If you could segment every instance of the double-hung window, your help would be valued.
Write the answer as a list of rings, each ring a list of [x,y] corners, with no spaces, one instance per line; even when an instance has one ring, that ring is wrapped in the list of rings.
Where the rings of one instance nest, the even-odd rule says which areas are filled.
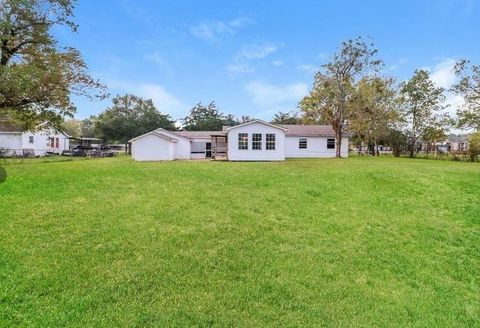
[[[275,145],[276,141],[275,138],[275,134],[266,134],[266,150],[275,150]]]
[[[327,139],[327,149],[335,149],[335,139]]]
[[[261,150],[262,148],[262,134],[257,133],[253,133],[252,136],[252,149],[255,150]]]
[[[241,150],[248,150],[248,133],[239,133],[238,136],[238,149]]]
[[[32,144],[34,143],[34,136],[29,136],[29,143]]]
[[[299,138],[299,149],[307,149],[307,138]]]

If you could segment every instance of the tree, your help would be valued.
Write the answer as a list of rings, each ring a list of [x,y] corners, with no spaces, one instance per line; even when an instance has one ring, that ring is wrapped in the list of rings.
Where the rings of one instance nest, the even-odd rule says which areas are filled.
[[[83,137],[96,137],[97,133],[96,129],[95,128],[95,124],[97,117],[93,115],[90,116],[90,117],[80,121],[80,135]]]
[[[127,143],[130,139],[158,128],[162,128],[170,130],[175,130],[175,123],[170,116],[159,112],[155,107],[151,99],[146,100],[136,96],[127,94],[123,96],[117,96],[112,100],[113,105],[100,114],[94,121],[95,129],[105,141]]]
[[[469,141],[468,149],[470,156],[472,162],[476,161],[480,155],[480,132],[475,132],[470,136]]]
[[[399,101],[400,99],[401,110],[409,126],[409,147],[410,157],[414,157],[416,150],[416,144],[422,138],[426,137],[426,132],[434,130],[446,129],[449,122],[449,117],[441,112],[445,107],[443,104],[445,100],[444,89],[440,87],[436,87],[426,70],[416,70],[412,78],[401,85]]]
[[[242,115],[239,120],[239,124],[240,122],[241,124],[249,122],[254,120],[255,119],[247,115]]]
[[[69,119],[65,121],[64,121],[62,125],[62,131],[69,135],[73,137],[77,137],[81,136],[81,121],[80,121],[76,119]]]
[[[316,73],[312,90],[306,97],[301,100],[300,107],[306,117],[315,117],[317,121],[332,125],[336,136],[336,156],[341,158],[341,146],[343,137],[351,115],[349,105],[354,93],[354,85],[356,81],[366,75],[369,70],[377,71],[383,62],[373,57],[378,53],[372,44],[367,44],[360,36],[354,40],[350,40],[343,42],[340,50],[334,54],[330,62],[326,64],[322,65],[322,70]]]
[[[452,87],[452,91],[456,94],[462,96],[465,102],[462,107],[458,110],[457,114],[459,118],[458,123],[458,128],[473,128],[480,132],[480,65],[469,65],[469,61],[465,60],[460,60],[455,66],[455,71],[460,80]]]
[[[389,131],[399,120],[399,114],[396,108],[396,91],[393,85],[393,79],[377,77],[365,77],[359,81],[355,87],[355,92],[351,101],[351,115],[349,127],[351,132],[360,138],[364,142],[373,146],[372,152],[373,156],[378,155],[378,147],[379,141],[385,138]]]
[[[190,110],[190,114],[183,119],[184,124],[183,129],[191,131],[213,131],[222,130],[222,126],[231,126],[239,124],[238,120],[237,120],[231,115],[225,115],[221,113],[215,103],[212,101],[205,107],[201,102],[197,104]]]
[[[392,148],[393,154],[393,156],[398,157],[408,149],[408,136],[400,130],[395,128],[390,128],[387,133],[384,140],[385,140],[386,144],[387,145]]]
[[[86,65],[79,51],[73,48],[60,48],[51,32],[54,26],[68,26],[71,30],[76,31],[77,27],[72,20],[75,0],[0,0],[0,113],[8,116],[25,130],[35,128],[39,123],[46,122],[48,126],[60,130],[64,117],[72,117],[76,109],[70,98],[71,94],[93,97],[105,97],[105,88],[97,81],[88,75]]]
[[[271,123],[278,124],[299,124],[301,123],[301,119],[297,113],[293,111],[287,112],[281,112],[281,111],[275,114],[274,113],[273,121],[272,119]]]

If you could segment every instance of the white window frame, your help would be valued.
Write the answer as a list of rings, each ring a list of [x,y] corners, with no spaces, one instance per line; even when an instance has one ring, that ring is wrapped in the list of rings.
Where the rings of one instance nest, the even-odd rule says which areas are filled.
[[[267,133],[266,136],[266,150],[275,150],[276,148],[276,134],[272,133]]]
[[[335,138],[327,138],[327,149],[335,149],[336,145],[336,141]],[[333,139],[333,147],[329,147],[329,141],[330,143]]]
[[[252,150],[262,150],[262,134],[260,133],[252,133]]]
[[[308,149],[308,139],[306,138],[299,138],[298,143],[298,148],[301,149]],[[304,144],[304,147],[301,145]]]
[[[249,140],[248,137],[248,133],[238,133],[238,150],[248,150],[248,144]]]

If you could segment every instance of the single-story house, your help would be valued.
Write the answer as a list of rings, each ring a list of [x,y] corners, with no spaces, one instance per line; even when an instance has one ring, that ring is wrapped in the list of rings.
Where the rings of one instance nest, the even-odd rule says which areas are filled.
[[[328,125],[273,124],[259,120],[254,120],[237,126],[224,127],[222,131],[168,131],[160,128],[137,137],[130,140],[132,148],[132,157],[138,161],[153,161],[183,159],[224,159],[232,161],[282,161],[286,158],[302,158],[315,157],[319,158],[336,157],[336,140],[333,128]],[[342,139],[341,153],[342,157],[348,157],[348,136]]]
[[[450,134],[447,139],[448,150],[452,152],[464,152],[468,150],[468,144],[470,136],[469,134],[457,134],[459,135],[454,134]]]
[[[24,132],[17,126],[8,120],[6,119],[0,119],[0,156],[44,156],[47,154],[60,154],[65,150],[69,150],[69,144],[68,135],[48,129],[49,128],[41,129],[44,124],[40,124],[35,132]]]

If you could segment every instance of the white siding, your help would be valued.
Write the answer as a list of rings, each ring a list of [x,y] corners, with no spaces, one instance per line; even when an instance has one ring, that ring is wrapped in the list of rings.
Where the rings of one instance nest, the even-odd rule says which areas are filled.
[[[191,140],[190,138],[190,143],[203,143],[206,149],[206,142],[211,143],[211,138],[192,138]],[[190,159],[206,159],[206,154],[205,152],[203,153],[193,154],[192,152],[190,155]]]
[[[22,135],[19,133],[0,133],[0,148],[4,148],[5,150],[9,149],[9,151],[7,151],[6,155],[11,155],[15,152],[16,154],[21,155],[22,153]]]
[[[170,133],[169,131],[162,129],[158,129],[157,132],[178,140],[179,141],[174,144],[174,159],[190,159],[190,139],[186,138],[174,133]]]
[[[174,149],[175,143],[171,141],[164,139],[153,134],[148,134],[132,142],[132,157],[137,161],[150,161],[173,160],[174,158]]]
[[[26,132],[22,134],[22,149],[33,149],[36,156],[44,156],[47,152],[52,153],[61,154],[63,150],[69,150],[69,141],[64,134],[59,134],[52,131],[40,131],[34,133],[30,132]],[[48,138],[54,138],[55,142],[52,148]],[[30,136],[34,136],[34,140],[33,144],[29,142],[30,140]],[[57,137],[59,142],[57,147],[56,141]]]
[[[35,156],[43,156],[48,152],[61,154],[63,150],[69,149],[69,141],[65,135],[47,131],[38,131],[40,132],[8,133],[0,133],[0,147],[11,150],[7,153],[11,156],[14,152],[18,155],[23,155],[23,150],[33,150]],[[48,141],[48,137],[59,138],[59,147],[57,148],[55,143],[54,147],[50,147]],[[30,136],[33,136],[33,143],[30,143]]]
[[[255,122],[250,124],[232,128],[228,132],[228,159],[234,161],[281,161],[285,159],[285,135],[283,130],[259,122]],[[238,133],[248,133],[248,150],[238,150]],[[252,133],[262,133],[262,150],[252,150]],[[275,150],[266,150],[266,133],[273,133],[276,137],[276,145]]]
[[[336,153],[336,149],[327,149],[327,139],[332,139],[334,138],[320,137],[316,137],[287,136],[285,139],[285,158],[313,158],[315,157],[320,158],[335,157]],[[342,157],[348,157],[348,138],[343,138],[342,141],[341,153]],[[299,149],[299,139],[306,138],[307,140],[307,149]]]

